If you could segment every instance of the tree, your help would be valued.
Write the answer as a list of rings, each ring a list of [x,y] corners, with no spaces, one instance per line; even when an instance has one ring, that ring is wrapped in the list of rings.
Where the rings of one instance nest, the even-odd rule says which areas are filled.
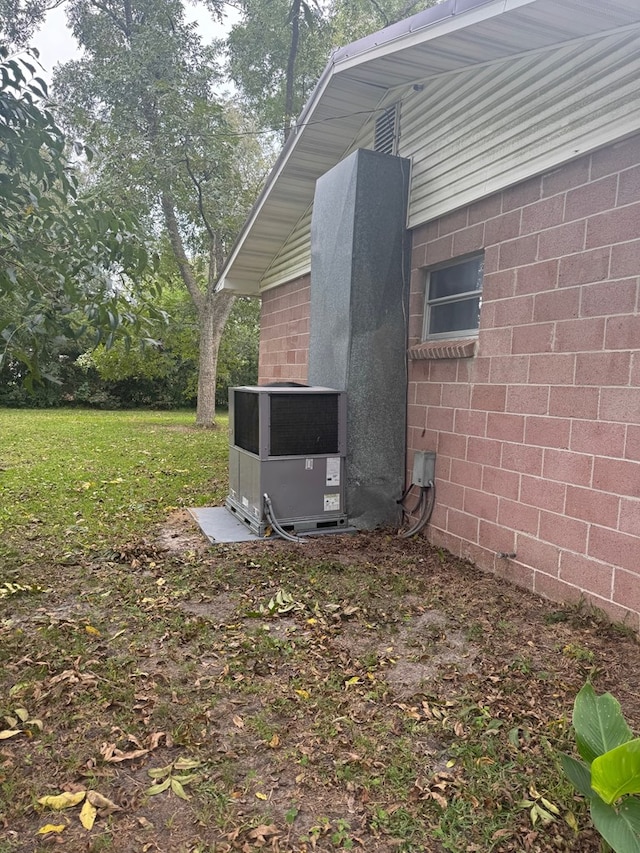
[[[108,338],[113,338],[124,322],[134,322],[140,306],[123,299],[128,278],[141,272],[147,264],[147,253],[123,218],[94,194],[79,196],[77,170],[68,161],[65,137],[46,103],[46,85],[35,75],[35,67],[25,58],[10,57],[6,47],[0,47],[0,365],[14,359],[26,366],[28,382],[48,374],[42,370],[63,342],[83,334],[87,326],[105,330]]]
[[[264,126],[276,131],[283,129],[285,142],[291,129],[292,121],[299,113],[312,91],[335,45],[343,45],[402,19],[419,10],[435,4],[436,0],[338,0],[322,3],[316,0],[309,3],[304,0],[241,0],[242,18],[232,29],[227,41],[229,74],[241,91],[247,103],[260,119]]]
[[[102,346],[80,358],[83,365],[96,368],[103,385],[101,390],[124,406],[144,404],[170,408],[191,405],[196,399],[195,369],[198,356],[196,335],[197,317],[193,306],[184,288],[166,285],[162,288],[161,305],[172,320],[165,328],[156,346],[126,348],[120,343],[109,349]],[[258,374],[259,303],[257,299],[241,297],[235,300],[222,337],[219,353],[216,389],[217,405],[226,407],[229,385],[256,384]]]
[[[61,5],[65,0],[12,0],[0,0],[0,41],[22,47],[27,45],[36,27],[42,23],[47,12]]]
[[[319,5],[298,0],[243,0],[241,21],[232,28],[227,40],[230,77],[241,90],[250,109],[255,112],[263,126],[282,133],[286,139],[290,130],[292,118],[297,115],[312,90],[327,60],[331,45],[330,27]]]
[[[260,156],[257,146],[245,135],[240,115],[215,95],[220,76],[215,51],[202,45],[194,27],[185,21],[182,0],[70,0],[69,19],[74,35],[86,51],[82,59],[67,64],[56,73],[55,89],[65,105],[65,121],[98,151],[96,179],[126,209],[146,213],[150,234],[163,227],[181,278],[197,312],[199,343],[197,425],[214,426],[217,355],[222,332],[234,299],[227,291],[216,291],[218,275],[227,252],[255,194],[256,187],[245,185],[239,161]]]

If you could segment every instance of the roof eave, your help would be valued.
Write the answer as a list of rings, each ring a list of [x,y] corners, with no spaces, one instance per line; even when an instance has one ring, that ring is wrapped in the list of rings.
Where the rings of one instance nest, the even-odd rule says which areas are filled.
[[[422,37],[425,30],[470,10],[492,5],[496,7],[496,14],[507,6],[514,7],[528,4],[534,0],[446,0],[441,3],[400,22],[342,48],[334,51],[304,107],[245,222],[236,240],[222,271],[217,288],[231,291],[239,295],[258,295],[260,291],[260,281],[242,281],[229,274],[270,193],[278,181],[295,148],[305,131],[333,75],[365,62],[382,52],[389,52],[397,49],[397,43],[404,40],[410,35],[418,34]],[[464,26],[471,24],[465,14]]]

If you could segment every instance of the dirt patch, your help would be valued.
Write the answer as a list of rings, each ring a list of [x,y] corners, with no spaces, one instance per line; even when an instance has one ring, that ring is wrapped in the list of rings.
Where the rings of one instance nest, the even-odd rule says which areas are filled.
[[[210,620],[215,624],[220,625],[233,620],[237,613],[239,605],[239,596],[229,593],[223,592],[209,599],[198,601],[188,600],[179,602],[180,609],[189,614]]]
[[[439,610],[430,610],[407,618],[400,627],[380,640],[379,632],[364,629],[359,625],[346,625],[336,645],[344,651],[350,651],[359,658],[373,657],[386,663],[384,675],[386,681],[400,697],[405,698],[420,692],[429,692],[430,684],[452,672],[468,674],[473,671],[473,662],[476,652],[462,631],[452,626],[446,614]]]
[[[200,530],[193,518],[187,510],[175,510],[169,517],[166,523],[158,530],[155,540],[158,547],[170,553],[181,554],[190,551],[201,553],[209,549],[209,543]]]

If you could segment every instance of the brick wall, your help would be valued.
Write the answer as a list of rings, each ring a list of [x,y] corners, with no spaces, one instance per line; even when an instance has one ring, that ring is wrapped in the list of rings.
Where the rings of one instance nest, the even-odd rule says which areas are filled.
[[[437,502],[428,531],[429,539],[489,570],[553,599],[575,601],[583,597],[638,630],[640,623],[640,135],[590,155],[416,229],[413,238],[408,429],[409,465],[413,449],[437,450]],[[479,339],[472,357],[430,358],[428,348],[420,347],[425,267],[480,249],[485,251],[485,275]]]
[[[291,381],[306,382],[308,363],[310,287],[310,276],[305,276],[279,287],[264,292],[262,296],[260,349],[259,358],[259,384],[277,381]]]

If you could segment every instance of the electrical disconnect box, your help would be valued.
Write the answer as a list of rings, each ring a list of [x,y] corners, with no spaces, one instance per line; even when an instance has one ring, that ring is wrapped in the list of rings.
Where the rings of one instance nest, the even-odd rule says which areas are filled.
[[[264,498],[268,494],[273,515],[281,527],[291,532],[319,531],[344,528],[347,524],[345,502],[346,394],[323,386],[243,386],[229,389],[229,493],[225,506],[256,534],[262,536],[269,526]]]
[[[435,482],[435,468],[436,454],[432,451],[415,451],[414,455],[413,466],[412,484],[421,487],[426,487],[431,483]]]

